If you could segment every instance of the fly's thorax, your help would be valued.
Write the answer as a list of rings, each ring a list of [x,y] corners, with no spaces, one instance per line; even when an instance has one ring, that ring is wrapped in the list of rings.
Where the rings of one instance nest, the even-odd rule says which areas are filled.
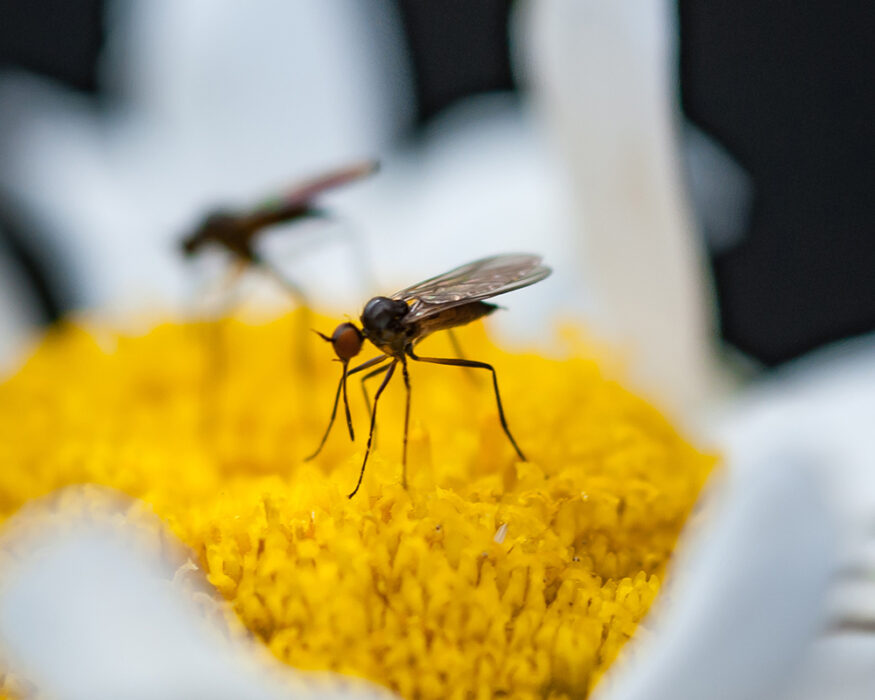
[[[182,242],[183,251],[189,255],[193,255],[205,246],[211,243],[218,243],[233,248],[229,243],[234,241],[239,235],[237,231],[239,227],[237,218],[232,212],[224,210],[216,210],[209,213],[201,222],[196,229],[185,238]]]
[[[360,318],[363,332],[366,338],[383,351],[392,354],[397,354],[403,351],[408,342],[411,329],[405,326],[402,321],[408,313],[409,308],[406,302],[385,297],[373,297],[365,306]]]

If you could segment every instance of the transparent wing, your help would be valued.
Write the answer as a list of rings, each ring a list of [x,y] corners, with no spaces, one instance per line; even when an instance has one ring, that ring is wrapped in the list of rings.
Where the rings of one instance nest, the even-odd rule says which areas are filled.
[[[503,254],[480,259],[419,283],[395,293],[391,298],[411,302],[409,313],[404,318],[404,323],[411,323],[452,307],[497,296],[535,283],[549,276],[553,270],[541,263],[541,256],[522,254]]]
[[[361,162],[317,177],[299,184],[293,187],[277,196],[261,202],[253,211],[252,218],[259,220],[263,218],[266,223],[273,223],[291,215],[299,214],[301,207],[311,204],[313,199],[326,190],[333,189],[362,178],[377,171],[379,167],[378,161],[371,160]]]

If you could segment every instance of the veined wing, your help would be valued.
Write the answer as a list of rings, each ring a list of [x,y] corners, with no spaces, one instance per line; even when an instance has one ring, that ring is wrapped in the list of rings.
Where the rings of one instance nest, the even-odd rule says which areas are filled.
[[[449,308],[497,296],[535,283],[549,276],[553,270],[541,263],[541,256],[525,254],[503,254],[477,260],[397,292],[391,298],[412,302],[409,313],[404,317],[404,323],[412,323]]]

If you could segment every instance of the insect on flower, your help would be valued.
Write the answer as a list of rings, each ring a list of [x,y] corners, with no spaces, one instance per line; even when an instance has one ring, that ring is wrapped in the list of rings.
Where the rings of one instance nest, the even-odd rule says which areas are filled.
[[[234,257],[236,264],[232,273],[234,278],[249,266],[256,266],[265,270],[293,295],[302,304],[306,304],[306,296],[298,285],[283,275],[272,265],[258,254],[254,245],[260,233],[269,226],[310,218],[321,218],[326,216],[325,212],[314,205],[314,200],[325,191],[356,181],[376,171],[379,166],[377,161],[369,160],[329,173],[301,184],[287,193],[267,201],[249,210],[235,211],[221,209],[213,211],[206,216],[194,231],[182,240],[181,249],[187,257],[193,256],[206,246],[213,245],[225,248]]]
[[[500,424],[521,460],[526,459],[508,428],[501,401],[496,371],[492,365],[469,359],[421,357],[414,350],[415,345],[434,332],[462,326],[490,314],[499,307],[483,300],[533,284],[549,276],[551,269],[542,264],[539,256],[523,254],[505,254],[480,259],[402,290],[389,297],[376,296],[367,302],[360,317],[361,329],[349,322],[340,324],[330,337],[319,333],[320,337],[331,343],[343,367],[328,426],[317,449],[307,460],[315,458],[324,446],[335,419],[341,392],[343,396],[350,439],[354,438],[346,388],[348,376],[371,369],[361,380],[363,385],[365,380],[386,373],[375,395],[370,415],[370,428],[366,450],[357,484],[348,497],[353,498],[360,487],[372,445],[379,399],[400,363],[406,390],[406,401],[402,461],[402,481],[406,488],[406,461],[411,389],[407,360],[487,370],[491,371]],[[360,353],[364,340],[368,340],[381,351],[381,355],[364,362],[352,369],[348,369],[349,361]]]

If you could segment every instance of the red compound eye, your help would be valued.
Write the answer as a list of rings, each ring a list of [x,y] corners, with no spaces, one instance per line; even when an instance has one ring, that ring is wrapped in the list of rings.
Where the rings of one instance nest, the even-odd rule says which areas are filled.
[[[363,337],[358,328],[351,323],[343,323],[336,328],[330,340],[339,359],[345,362],[359,354],[363,343]]]

